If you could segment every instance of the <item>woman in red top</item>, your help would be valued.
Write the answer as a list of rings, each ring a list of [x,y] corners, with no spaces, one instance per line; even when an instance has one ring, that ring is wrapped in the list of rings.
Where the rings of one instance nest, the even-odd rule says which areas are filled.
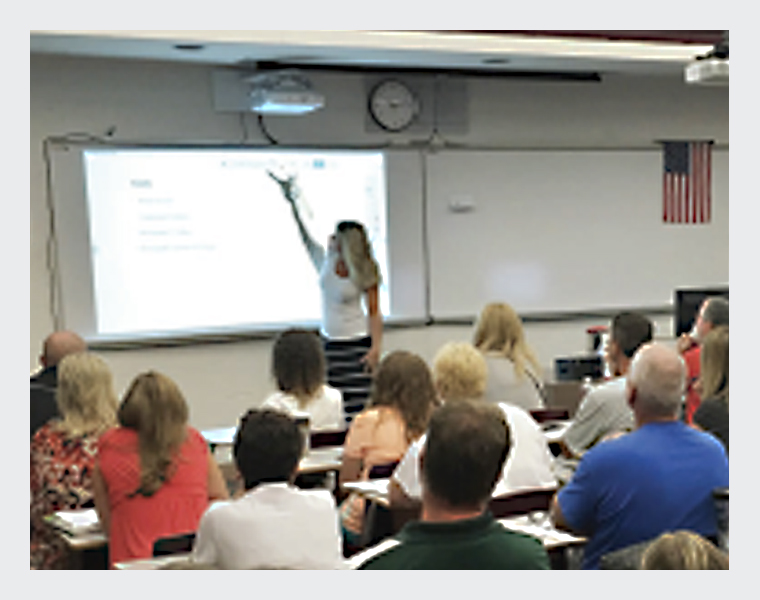
[[[152,371],[140,375],[133,381],[118,411],[119,427],[105,433],[100,439],[94,477],[95,505],[104,530],[109,536],[109,565],[127,560],[151,557],[154,542],[160,538],[196,531],[201,516],[211,500],[228,498],[228,492],[219,468],[200,433],[188,425],[188,407],[177,385],[168,377]]]

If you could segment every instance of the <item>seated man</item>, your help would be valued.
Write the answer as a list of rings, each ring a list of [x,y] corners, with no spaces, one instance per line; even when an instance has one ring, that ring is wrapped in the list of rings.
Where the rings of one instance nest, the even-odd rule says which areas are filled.
[[[511,450],[493,491],[493,497],[500,497],[524,491],[557,487],[557,482],[553,472],[553,459],[543,432],[527,411],[514,405],[499,403],[498,407],[502,410],[511,432],[512,442]],[[439,394],[445,403],[456,403],[467,399],[485,402],[484,397],[487,375],[487,366],[483,355],[469,343],[448,343],[442,347],[435,357],[433,368],[434,382]],[[421,497],[421,486],[418,456],[425,443],[425,434],[411,444],[392,476],[389,488],[390,504],[397,508],[412,508],[419,505]]]
[[[193,561],[213,564],[222,569],[343,569],[342,540],[338,525],[338,514],[333,496],[326,490],[300,490],[292,485],[304,447],[304,440],[295,421],[280,411],[265,409],[249,411],[242,419],[234,440],[233,451],[237,467],[244,481],[246,493],[238,499],[213,503],[201,518],[192,554]]]
[[[634,357],[628,376],[627,397],[634,413],[636,431],[599,444],[584,455],[572,479],[553,499],[551,513],[555,526],[589,537],[584,553],[583,568],[597,569],[601,556],[609,552],[654,538],[666,531],[686,529],[708,536],[716,536],[718,528],[712,494],[715,488],[728,487],[729,476],[728,459],[720,442],[712,436],[689,427],[679,419],[680,404],[685,385],[685,365],[676,352],[658,343],[643,346]]]
[[[633,413],[627,402],[625,390],[627,373],[633,356],[642,345],[651,341],[653,328],[651,321],[641,314],[630,312],[621,312],[612,319],[611,334],[606,350],[606,359],[613,378],[593,388],[583,399],[570,426],[559,443],[563,454],[556,461],[560,480],[567,481],[571,477],[578,461],[585,452],[608,435],[632,430],[634,426]]]
[[[39,428],[52,418],[60,416],[56,402],[55,396],[57,385],[57,365],[66,355],[87,351],[86,342],[76,333],[69,331],[58,331],[49,335],[44,341],[42,353],[39,358],[43,370],[39,372],[30,378],[30,437],[32,437]]]
[[[510,447],[510,433],[503,412],[495,406],[481,402],[462,401],[445,405],[432,416],[424,448],[420,456],[421,469],[423,476],[422,509],[420,521],[408,523],[397,535],[353,557],[350,565],[360,569],[441,569],[549,569],[549,558],[541,542],[535,538],[509,530],[494,520],[487,507]]]
[[[687,423],[692,424],[693,416],[702,401],[696,384],[700,377],[701,353],[701,344],[707,334],[717,327],[729,325],[729,302],[723,297],[712,297],[705,300],[701,306],[692,332],[688,334],[682,334],[678,341],[678,349],[682,354],[687,367],[687,386],[684,419]]]

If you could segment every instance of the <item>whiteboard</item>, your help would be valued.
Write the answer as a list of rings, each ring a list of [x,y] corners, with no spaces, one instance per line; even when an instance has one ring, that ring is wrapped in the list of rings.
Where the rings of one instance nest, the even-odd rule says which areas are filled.
[[[266,171],[280,165],[295,169],[303,183],[304,214],[315,237],[324,244],[338,221],[352,218],[366,224],[384,278],[380,293],[381,310],[389,322],[419,322],[426,318],[422,207],[422,163],[419,151],[387,151],[360,149],[287,149],[264,147],[105,145],[92,147],[66,141],[50,145],[50,161],[59,325],[80,332],[89,342],[102,344],[159,343],[168,340],[269,334],[291,326],[318,326],[319,313],[318,275],[308,258],[289,207]],[[108,166],[97,171],[98,177],[86,178],[88,160]],[[323,174],[321,187],[308,174]],[[370,172],[362,172],[361,165],[370,166]]]
[[[704,224],[666,224],[662,222],[662,158],[660,150],[445,150],[432,153],[411,149],[386,150],[388,251],[391,284],[390,321],[415,323],[422,320],[473,319],[487,302],[504,301],[513,305],[521,315],[558,318],[575,313],[599,313],[625,309],[663,309],[672,305],[675,288],[727,286],[728,282],[728,150],[713,150],[711,223]],[[86,332],[93,313],[91,278],[80,145],[66,144],[52,147],[51,166],[62,325]]]
[[[429,238],[430,316],[436,319],[473,317],[488,301],[510,302],[522,315],[605,311],[628,308],[661,308],[672,304],[674,288],[728,284],[728,150],[712,151],[712,211],[710,224],[665,224],[662,215],[662,157],[660,149],[647,150],[466,151],[448,151],[429,156],[426,169],[427,215]]]

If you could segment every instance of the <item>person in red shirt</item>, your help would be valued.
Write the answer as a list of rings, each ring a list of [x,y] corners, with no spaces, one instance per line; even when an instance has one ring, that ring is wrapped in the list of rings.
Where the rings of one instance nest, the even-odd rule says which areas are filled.
[[[229,495],[224,479],[201,434],[188,425],[188,406],[176,383],[164,375],[152,371],[140,375],[133,381],[118,411],[119,426],[101,435],[93,478],[95,505],[102,527],[109,539],[109,566],[124,561],[151,557],[157,539],[196,531],[201,517],[212,500],[228,499]]]
[[[700,373],[700,343],[708,333],[717,327],[729,324],[729,304],[727,299],[720,297],[712,297],[705,300],[701,305],[694,328],[689,334],[684,334],[679,338],[677,346],[686,364],[687,372],[686,404],[684,418],[687,423],[691,424],[695,413],[701,401],[698,385]]]

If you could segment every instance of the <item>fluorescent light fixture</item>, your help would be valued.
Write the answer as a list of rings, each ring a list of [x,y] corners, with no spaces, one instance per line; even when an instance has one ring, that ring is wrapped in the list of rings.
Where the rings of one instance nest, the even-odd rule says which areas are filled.
[[[250,95],[250,106],[252,111],[263,114],[296,115],[305,114],[323,107],[325,103],[324,96],[313,91],[283,91],[260,89],[254,89]]]
[[[729,59],[707,58],[692,62],[685,68],[685,81],[690,84],[721,86],[729,86]]]

